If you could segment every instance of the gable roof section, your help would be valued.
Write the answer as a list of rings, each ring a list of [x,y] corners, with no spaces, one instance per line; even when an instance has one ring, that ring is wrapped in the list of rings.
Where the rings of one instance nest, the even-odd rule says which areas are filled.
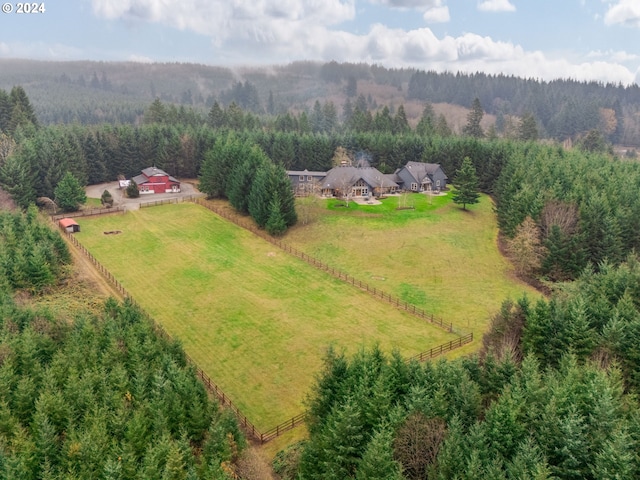
[[[175,178],[162,170],[155,167],[149,167],[142,170],[142,174],[135,176],[132,180],[138,185],[146,183],[156,183],[153,177],[160,176],[167,176],[170,182],[177,183],[181,182]]]
[[[427,163],[410,161],[406,164],[405,168],[417,182],[424,182],[425,178],[437,172],[441,168],[440,164],[432,163]],[[442,171],[445,178],[448,178],[443,170]],[[431,183],[430,178],[429,181],[424,183]]]
[[[316,177],[323,177],[327,175],[327,172],[315,171],[309,171],[305,169],[306,170],[300,171],[296,171],[290,170],[286,173],[290,176],[306,176],[310,175]]]
[[[142,174],[149,178],[155,176],[169,176],[168,173],[167,173],[160,169],[156,167],[149,167],[142,170]]]
[[[60,224],[63,228],[67,228],[71,226],[78,226],[78,223],[74,220],[71,218],[64,218],[59,220],[59,226]]]
[[[344,185],[352,185],[361,179],[371,186],[374,187],[382,186],[384,188],[397,187],[397,184],[390,176],[382,174],[377,168],[369,167],[359,168],[351,166],[342,166],[331,169],[327,174],[323,183],[322,188],[334,189]]]

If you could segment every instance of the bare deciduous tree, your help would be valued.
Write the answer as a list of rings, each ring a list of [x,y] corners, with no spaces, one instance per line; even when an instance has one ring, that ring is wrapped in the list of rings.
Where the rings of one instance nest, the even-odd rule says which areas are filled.
[[[402,426],[398,429],[394,443],[394,458],[403,465],[403,474],[410,479],[421,479],[426,478],[427,469],[435,462],[446,433],[446,422],[440,418],[428,418],[420,412],[416,411],[409,415]]]
[[[575,233],[578,223],[579,217],[578,212],[578,208],[575,204],[558,201],[551,201],[546,203],[541,213],[540,222],[542,236],[545,240],[549,236],[552,226],[557,225],[563,234],[568,235]]]
[[[525,277],[532,276],[540,269],[545,250],[541,242],[540,230],[534,220],[528,215],[523,222],[516,228],[516,232],[513,238],[507,241],[507,247],[509,254],[518,274]]]

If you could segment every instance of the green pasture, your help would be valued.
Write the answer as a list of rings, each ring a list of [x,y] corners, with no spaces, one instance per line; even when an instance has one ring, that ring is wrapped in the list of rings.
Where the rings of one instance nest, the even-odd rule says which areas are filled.
[[[409,357],[457,337],[401,311],[294,258],[265,241],[194,204],[185,203],[144,209],[123,214],[80,219],[81,231],[76,236],[122,284],[154,319],[163,325],[170,335],[180,339],[189,355],[210,375],[259,429],[265,430],[303,411],[303,401],[321,364],[321,359],[328,345],[332,344],[349,352],[377,343],[386,351],[396,350]],[[313,254],[335,260],[331,245],[341,245],[343,259],[348,250],[336,237],[325,238],[328,247],[312,246]],[[377,270],[364,263],[358,268],[347,263],[355,276],[367,281]],[[420,290],[412,291],[412,283],[407,283],[403,294],[407,299],[421,298]],[[333,221],[319,223],[309,229],[330,228]],[[299,240],[305,229],[298,229],[290,238]],[[375,283],[386,288],[393,284],[386,281]],[[107,235],[103,232],[116,230],[122,233]],[[354,228],[361,222],[349,220]]]
[[[285,241],[333,266],[439,316],[464,332],[472,331],[478,340],[485,331],[491,318],[507,297],[516,300],[526,293],[532,299],[540,294],[514,276],[512,266],[500,253],[497,246],[498,229],[491,199],[483,195],[479,204],[469,206],[467,212],[452,202],[449,194],[430,198],[424,194],[414,193],[404,197],[392,196],[382,200],[382,205],[361,205],[351,202],[347,208],[341,200],[322,200],[321,211],[316,213],[311,223],[294,227],[286,236]],[[398,204],[408,208],[398,210]]]

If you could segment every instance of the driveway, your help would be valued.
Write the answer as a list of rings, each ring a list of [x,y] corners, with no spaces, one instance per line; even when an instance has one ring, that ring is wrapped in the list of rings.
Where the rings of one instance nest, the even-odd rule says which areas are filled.
[[[100,199],[105,189],[111,193],[114,201],[113,207],[122,206],[128,210],[134,210],[138,209],[140,204],[150,202],[168,199],[172,199],[191,196],[202,196],[206,195],[198,191],[194,184],[186,182],[181,182],[181,193],[149,194],[141,195],[137,198],[130,198],[126,197],[124,188],[120,189],[117,181],[116,181],[100,184],[87,186],[85,190],[88,198],[95,198]]]

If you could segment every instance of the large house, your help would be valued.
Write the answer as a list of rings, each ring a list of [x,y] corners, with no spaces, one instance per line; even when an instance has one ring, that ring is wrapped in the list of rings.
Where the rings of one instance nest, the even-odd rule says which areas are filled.
[[[171,176],[167,173],[160,169],[155,167],[150,167],[143,170],[141,174],[133,178],[132,181],[136,183],[140,194],[173,193],[177,193],[181,191],[180,186],[180,181]]]
[[[308,171],[287,171],[296,195],[320,194],[324,196],[342,196],[359,197],[378,196],[397,192],[403,190],[420,192],[425,191],[439,191],[446,188],[447,177],[440,165],[420,162],[408,162],[405,166],[399,169],[393,174],[384,174],[375,168],[366,165],[356,166],[344,165],[338,166],[326,172]]]
[[[436,192],[446,188],[448,178],[439,164],[409,161],[406,165],[395,172],[396,180],[403,190],[418,191],[432,191]]]
[[[321,192],[323,196],[334,196],[367,197],[373,195],[381,195],[391,193],[395,193],[398,189],[398,184],[390,178],[391,176],[383,174],[374,167],[339,166],[329,170],[321,183]]]

